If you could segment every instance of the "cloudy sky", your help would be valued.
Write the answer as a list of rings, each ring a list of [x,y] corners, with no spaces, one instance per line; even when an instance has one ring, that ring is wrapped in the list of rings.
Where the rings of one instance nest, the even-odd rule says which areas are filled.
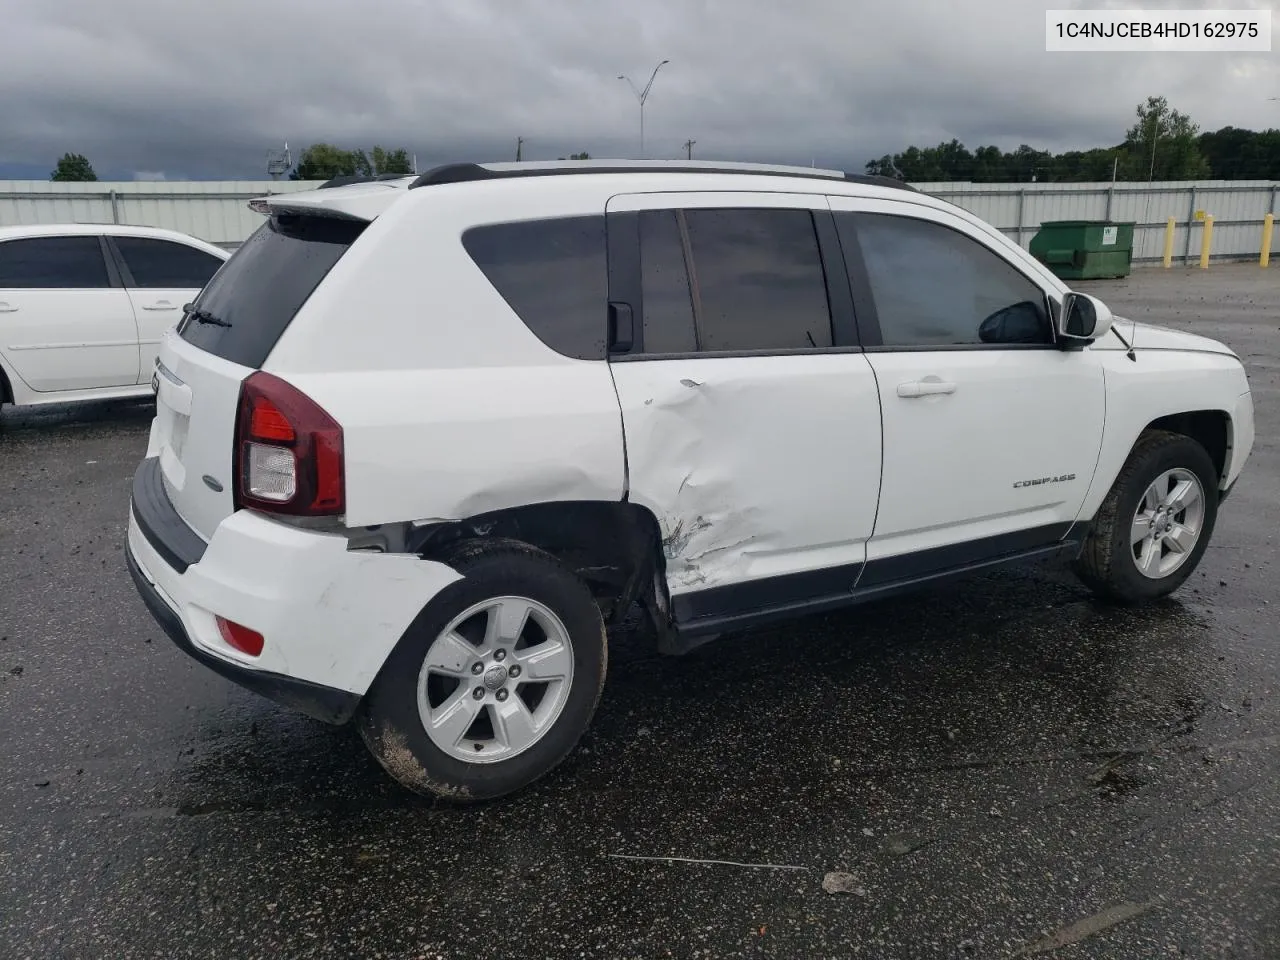
[[[970,147],[993,142],[1009,150],[1024,142],[1053,151],[1118,143],[1143,97],[1161,93],[1205,128],[1280,126],[1280,53],[1065,54],[1044,52],[1045,7],[1135,8],[1269,7],[1280,26],[1280,0],[1038,3],[1022,0],[333,0],[5,0],[0,84],[0,177],[47,177],[58,155],[68,150],[87,154],[102,178],[262,178],[267,150],[287,139],[295,149],[320,139],[348,146],[406,146],[423,166],[446,160],[514,158],[516,136],[524,136],[526,159],[552,158],[585,149],[595,156],[638,156],[638,105],[620,72],[643,85],[657,60],[670,59],[657,78],[646,108],[646,154],[671,158],[693,137],[695,157],[808,163],[860,170],[867,159],[911,145],[958,138]]]

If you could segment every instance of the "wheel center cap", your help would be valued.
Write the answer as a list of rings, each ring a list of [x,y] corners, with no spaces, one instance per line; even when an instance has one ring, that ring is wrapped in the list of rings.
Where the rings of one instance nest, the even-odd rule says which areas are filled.
[[[487,670],[484,675],[483,680],[485,687],[491,690],[496,690],[502,687],[507,680],[508,672],[504,666],[498,665],[494,665]]]

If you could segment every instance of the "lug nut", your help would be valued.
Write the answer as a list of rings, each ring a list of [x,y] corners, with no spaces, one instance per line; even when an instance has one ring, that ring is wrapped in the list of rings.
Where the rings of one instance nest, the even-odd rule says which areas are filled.
[[[508,691],[505,689],[501,689],[497,691],[496,696],[497,701],[505,701],[508,697]]]
[[[506,650],[499,649],[493,654],[495,661],[503,661],[506,657]]]
[[[481,674],[484,668],[482,662],[477,662],[472,665],[471,672],[477,675]]]
[[[520,676],[521,671],[521,667],[518,665],[513,665],[509,670],[509,677],[516,678]]]
[[[483,699],[485,695],[485,691],[483,687],[476,687],[473,692],[473,698],[477,700]]]

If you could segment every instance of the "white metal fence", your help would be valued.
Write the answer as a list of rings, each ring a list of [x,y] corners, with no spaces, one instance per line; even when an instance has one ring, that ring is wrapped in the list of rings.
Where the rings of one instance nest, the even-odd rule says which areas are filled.
[[[1185,260],[1199,257],[1202,223],[1196,219],[1197,210],[1215,216],[1211,255],[1216,259],[1255,258],[1260,252],[1263,216],[1269,212],[1280,216],[1280,183],[1273,181],[1200,181],[1196,182],[1037,184],[922,183],[918,188],[963,207],[1027,246],[1042,222],[1054,220],[1111,220],[1135,223],[1134,254],[1136,261],[1160,261],[1167,218],[1176,218],[1174,257]],[[41,223],[88,222],[148,225],[178,230],[227,247],[239,245],[261,222],[261,216],[248,209],[248,200],[270,193],[310,189],[317,183],[295,181],[130,182],[60,183],[43,181],[0,181],[0,226]]]
[[[1268,212],[1280,216],[1280,181],[1175,181],[1151,183],[1114,183],[975,184],[951,182],[916,184],[918,188],[962,207],[997,227],[1026,248],[1042,222],[1062,220],[1109,220],[1134,223],[1134,261],[1160,261],[1163,255],[1164,235],[1168,218],[1175,217],[1174,261],[1198,259],[1204,222],[1196,218],[1197,211],[1214,217],[1211,254],[1214,259],[1253,259],[1260,254],[1263,219]]]
[[[179,231],[225,247],[233,247],[244,241],[262,222],[262,216],[248,209],[248,201],[266,194],[311,189],[319,184],[306,181],[108,182],[70,183],[42,181],[0,181],[0,226],[52,223],[113,223],[160,227]]]

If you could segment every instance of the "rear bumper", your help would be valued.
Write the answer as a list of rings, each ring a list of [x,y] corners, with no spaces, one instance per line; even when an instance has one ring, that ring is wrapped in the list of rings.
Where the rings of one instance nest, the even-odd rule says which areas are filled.
[[[314,718],[333,724],[343,724],[353,715],[361,700],[360,695],[269,672],[247,669],[199,649],[188,636],[179,615],[161,596],[154,583],[148,580],[130,550],[126,555],[128,568],[141,597],[154,618],[179,649],[222,676],[252,691]]]
[[[136,473],[128,531],[127,560],[133,579],[152,614],[179,647],[211,669],[248,688],[319,719],[339,724],[349,718],[388,656],[424,605],[443,588],[461,577],[449,567],[412,556],[349,551],[345,536],[303,530],[243,509],[225,518],[207,543],[181,519],[171,503],[155,460],[144,460]],[[261,656],[252,658],[225,643],[216,625],[219,616],[261,633],[266,640]]]

